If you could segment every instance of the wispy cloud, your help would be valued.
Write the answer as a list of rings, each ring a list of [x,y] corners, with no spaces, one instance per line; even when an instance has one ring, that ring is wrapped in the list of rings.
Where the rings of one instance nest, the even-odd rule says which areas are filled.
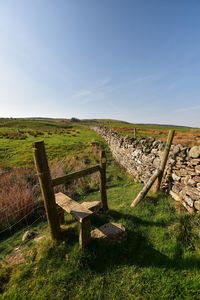
[[[152,74],[141,76],[139,76],[123,82],[114,86],[112,86],[109,90],[110,92],[124,88],[130,86],[135,85],[136,87],[142,85],[140,84],[145,84],[151,82],[155,80],[158,80],[164,76],[165,76],[165,73],[163,72],[164,73]]]
[[[200,105],[195,106],[183,107],[176,110],[176,112],[185,112],[197,110],[200,110]]]
[[[139,77],[132,80],[132,83],[138,83],[143,82],[147,80],[154,79],[155,77],[155,75],[148,75],[140,77]]]
[[[89,102],[93,100],[91,99],[95,99],[99,96],[104,96],[105,89],[105,87],[106,89],[110,82],[111,81],[109,77],[105,77],[105,78],[98,80],[93,83],[90,88],[83,89],[76,92],[73,95],[74,98],[79,98],[84,99],[84,103],[85,101]]]
[[[80,98],[87,97],[91,95],[92,94],[92,90],[81,90],[73,94],[73,97]]]

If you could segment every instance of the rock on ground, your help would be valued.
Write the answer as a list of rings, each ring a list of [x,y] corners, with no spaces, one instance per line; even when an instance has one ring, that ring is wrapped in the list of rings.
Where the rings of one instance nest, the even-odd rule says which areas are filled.
[[[35,233],[33,231],[29,231],[29,230],[25,232],[22,237],[22,241],[27,241],[33,239],[35,237]]]

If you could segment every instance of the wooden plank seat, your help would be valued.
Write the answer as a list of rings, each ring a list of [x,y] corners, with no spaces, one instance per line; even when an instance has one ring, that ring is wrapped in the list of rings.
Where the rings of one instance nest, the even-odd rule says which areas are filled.
[[[98,213],[100,209],[101,210],[103,207],[101,201],[85,201],[87,202],[82,202],[81,205],[83,207],[90,210],[91,211],[95,213]]]
[[[86,246],[89,242],[90,238],[90,218],[93,214],[94,213],[90,210],[86,208],[66,195],[60,192],[55,194],[55,198],[56,204],[69,214],[73,215],[80,224],[79,242],[81,247],[82,247]]]
[[[55,194],[55,200],[57,204],[58,205],[64,210],[68,213],[73,215],[77,220],[78,222],[82,223],[84,219],[89,217],[94,213],[77,202],[72,199],[68,196],[60,192]]]

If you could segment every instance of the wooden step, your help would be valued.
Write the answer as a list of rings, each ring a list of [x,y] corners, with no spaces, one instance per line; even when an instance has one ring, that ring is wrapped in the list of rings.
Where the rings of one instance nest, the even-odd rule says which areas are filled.
[[[95,213],[96,213],[102,208],[102,204],[101,201],[89,201],[81,203],[81,207],[82,206],[87,209]]]
[[[87,218],[91,216],[93,213],[93,212],[83,206],[66,195],[60,192],[55,194],[55,200],[57,204],[58,205],[67,212],[71,214],[81,223]]]
[[[122,224],[118,223],[107,223],[93,230],[92,229],[91,236],[92,238],[113,243],[118,242],[116,243],[121,242],[126,239],[127,235],[125,228]]]

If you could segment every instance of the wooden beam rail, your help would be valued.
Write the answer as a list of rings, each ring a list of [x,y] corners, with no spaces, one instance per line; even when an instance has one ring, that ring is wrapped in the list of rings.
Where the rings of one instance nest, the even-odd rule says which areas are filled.
[[[64,184],[72,180],[80,178],[84,176],[89,175],[96,172],[101,172],[101,168],[100,165],[97,165],[90,167],[86,169],[81,170],[71,173],[68,174],[64,176],[52,179],[52,185],[53,187],[59,185]]]

